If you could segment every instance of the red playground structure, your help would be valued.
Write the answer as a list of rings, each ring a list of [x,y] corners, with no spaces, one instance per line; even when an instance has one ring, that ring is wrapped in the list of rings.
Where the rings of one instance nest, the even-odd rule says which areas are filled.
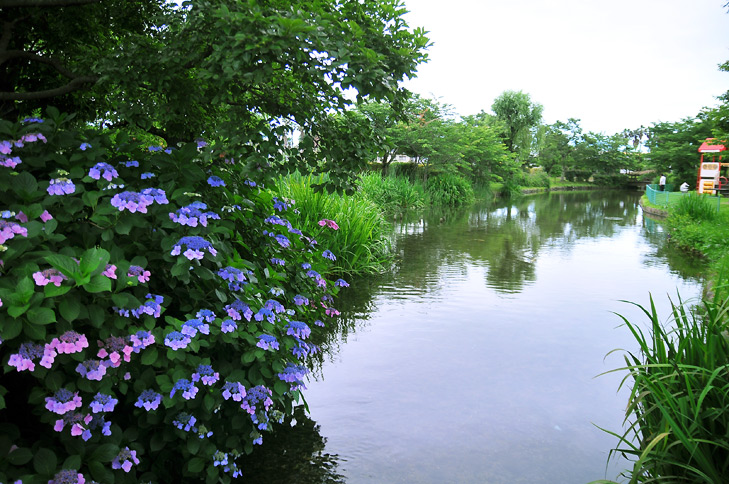
[[[697,150],[702,155],[697,177],[697,192],[715,195],[729,193],[729,179],[722,175],[722,168],[729,167],[729,163],[722,163],[722,153],[728,149],[713,138],[707,138]],[[707,161],[703,160],[706,153]],[[710,161],[707,159],[711,157]]]

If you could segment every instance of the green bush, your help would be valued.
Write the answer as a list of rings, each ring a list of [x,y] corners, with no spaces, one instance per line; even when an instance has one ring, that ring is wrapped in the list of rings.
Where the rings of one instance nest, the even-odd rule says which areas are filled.
[[[532,173],[522,173],[520,178],[518,180],[519,184],[524,187],[533,187],[550,188],[550,179],[548,174],[543,171],[539,170]]]
[[[5,373],[0,388],[0,482],[49,483],[60,470],[108,484],[151,482],[227,482],[241,473],[235,461],[252,450],[298,401],[307,369],[302,363],[317,349],[305,339],[338,312],[330,304],[343,280],[333,283],[324,278],[331,268],[332,253],[286,220],[291,203],[277,198],[246,177],[242,166],[201,142],[174,147],[144,146],[125,134],[67,128],[68,117],[49,109],[47,120],[0,121],[0,255],[0,359]]]
[[[323,177],[292,175],[278,179],[275,190],[283,197],[296,200],[295,211],[289,215],[288,219],[297,226],[316,234],[317,239],[321,245],[329,248],[337,256],[332,271],[345,274],[371,274],[384,272],[390,265],[392,256],[389,238],[389,227],[380,210],[374,203],[358,194],[347,196],[317,192],[311,187],[324,181]],[[337,220],[338,230],[323,229],[319,224],[322,219]],[[379,179],[379,174],[374,173],[370,175]]]
[[[459,175],[451,174],[442,174],[440,175],[431,177],[428,181],[427,188],[427,193],[431,204],[437,206],[458,206],[470,203],[474,200],[474,194],[473,189],[469,181]]]

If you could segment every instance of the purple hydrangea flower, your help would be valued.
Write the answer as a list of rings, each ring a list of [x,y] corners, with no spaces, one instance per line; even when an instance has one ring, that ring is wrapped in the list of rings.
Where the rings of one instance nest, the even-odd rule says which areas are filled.
[[[22,343],[19,348],[18,353],[11,355],[8,362],[9,366],[15,367],[19,371],[28,370],[32,372],[35,368],[34,360],[41,358],[44,354],[44,346],[39,344],[28,342],[30,343]]]
[[[25,118],[20,122],[25,123],[43,123],[44,121],[43,119],[39,118],[32,117],[28,117],[26,118]]]
[[[22,163],[22,160],[18,157],[11,157],[13,158],[8,157],[0,156],[0,166],[2,166],[14,169],[16,166]]]
[[[142,392],[135,403],[135,407],[143,408],[147,411],[156,410],[161,402],[162,398],[161,394],[150,389],[147,389]]]
[[[154,188],[147,188],[143,189],[141,193],[146,196],[152,197],[155,202],[159,204],[168,204],[169,202],[164,191],[160,189]]]
[[[147,213],[147,207],[154,202],[154,198],[150,196],[135,192],[126,191],[116,194],[111,200],[111,205],[120,210],[118,211],[128,210],[132,213],[138,212],[143,213]]]
[[[261,321],[265,318],[271,323],[275,323],[275,315],[272,309],[264,306],[265,307],[260,308],[258,312],[255,315],[255,321]]]
[[[115,168],[109,164],[104,162],[99,162],[91,168],[88,175],[93,179],[98,180],[102,177],[108,181],[112,181],[113,178],[119,176]]]
[[[298,294],[294,297],[294,302],[297,306],[308,305],[310,300],[302,295]]]
[[[101,381],[104,376],[105,376],[107,367],[101,361],[97,360],[86,360],[77,365],[76,370],[80,375],[90,380]]]
[[[239,320],[244,316],[249,322],[253,314],[252,310],[244,303],[237,298],[236,301],[231,304],[225,306],[224,308],[228,315],[230,317],[234,320]]]
[[[259,404],[263,404],[264,408],[261,410],[267,411],[272,404],[273,406],[273,400],[271,399],[272,391],[264,386],[260,385],[248,389],[241,403],[241,408],[247,411],[249,414],[254,415]]]
[[[239,382],[232,382],[226,381],[224,384],[222,394],[225,400],[232,398],[234,401],[239,402],[246,396],[246,391],[244,386]]]
[[[86,482],[84,476],[75,469],[64,469],[54,475],[53,479],[49,480],[47,484],[83,484]],[[16,481],[16,483],[23,483],[20,481]]]
[[[194,202],[194,203],[179,209],[173,213],[169,213],[170,219],[174,222],[192,227],[196,227],[198,223],[204,227],[206,227],[208,223],[208,219],[219,220],[220,216],[214,212],[211,211],[203,212],[207,207],[205,203],[199,202]]]
[[[277,258],[271,258],[270,260],[271,264],[276,265],[284,266],[285,265],[285,261],[281,259]]]
[[[112,469],[121,469],[128,473],[131,469],[133,465],[139,464],[140,462],[136,455],[136,450],[130,450],[129,447],[126,447],[119,452],[119,453],[112,461]]]
[[[345,280],[340,278],[336,281],[335,282],[335,286],[347,287],[351,286]]]
[[[203,333],[201,334],[209,335],[209,325],[199,319],[190,319],[184,323],[181,330],[182,334],[192,337],[196,336],[198,332]]]
[[[104,420],[103,416],[99,415],[94,415],[91,420],[91,421],[87,423],[87,427],[81,435],[84,441],[88,441],[92,436],[91,430],[96,430],[97,428],[101,428],[102,435],[107,436],[111,436],[111,422]]]
[[[101,393],[97,393],[92,401],[89,405],[93,413],[105,412],[109,412],[113,411],[115,406],[118,402],[118,400],[109,395]]]
[[[309,327],[306,323],[299,321],[290,321],[285,328],[287,331],[286,335],[292,335],[303,340],[309,336],[311,331]]]
[[[89,346],[86,336],[73,331],[67,331],[60,336],[51,340],[50,347],[60,354],[73,354],[81,351]]]
[[[66,178],[59,178],[51,180],[47,191],[49,195],[64,195],[71,194],[75,192],[75,187],[74,183],[70,180]]]
[[[329,250],[324,250],[322,254],[323,257],[329,259],[333,261],[336,261],[336,256]]]
[[[124,166],[129,167],[139,167],[139,162],[135,160],[131,160],[129,161],[123,162]]]
[[[273,205],[274,209],[279,211],[280,212],[284,211],[288,209],[290,205],[284,201],[281,200],[276,197],[273,197]]]
[[[207,181],[209,185],[213,187],[217,187],[226,186],[225,182],[220,177],[216,176],[210,176]]]
[[[275,336],[270,335],[266,334],[260,334],[259,337],[259,342],[255,345],[265,350],[279,350],[279,344]]]
[[[234,267],[229,266],[219,270],[218,275],[225,280],[228,281],[228,286],[230,290],[234,291],[238,291],[242,290],[242,285],[245,285],[247,283],[246,278],[244,272]]]
[[[198,389],[190,380],[184,379],[179,379],[175,384],[170,394],[170,399],[178,391],[182,391],[182,396],[187,400],[193,399],[197,393]]]
[[[44,286],[51,283],[59,287],[62,281],[67,280],[66,276],[56,269],[51,268],[46,270],[33,273],[33,278],[37,286]]]
[[[154,335],[150,332],[146,330],[141,330],[130,336],[130,342],[132,343],[134,352],[139,353],[143,349],[155,343],[155,339]]]
[[[82,399],[79,397],[77,392],[73,393],[68,390],[62,388],[55,392],[54,397],[46,397],[46,409],[57,414],[62,415],[66,413],[82,406]]]
[[[221,322],[221,332],[225,333],[229,333],[234,331],[237,330],[237,325],[234,321],[230,319],[227,319]]]
[[[290,246],[290,242],[288,238],[282,234],[278,234],[274,236],[277,242],[278,242],[280,246],[284,248],[288,248]]]
[[[191,342],[191,338],[187,335],[177,331],[173,331],[165,337],[165,345],[175,350],[186,348],[189,343]]]
[[[196,372],[192,374],[192,381],[195,382],[201,381],[205,385],[212,385],[219,380],[219,373],[213,370],[212,366],[208,365],[202,365],[201,363],[198,367]]]
[[[201,237],[197,236],[187,236],[181,238],[173,247],[171,254],[175,256],[180,255],[184,246],[187,249],[182,254],[189,260],[198,259],[198,260],[202,259],[204,255],[203,250],[207,250],[212,256],[216,256],[217,252],[212,245],[212,244]]]

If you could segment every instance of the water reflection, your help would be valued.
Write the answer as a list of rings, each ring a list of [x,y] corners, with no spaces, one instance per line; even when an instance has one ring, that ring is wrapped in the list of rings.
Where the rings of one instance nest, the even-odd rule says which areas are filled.
[[[303,466],[328,449],[325,478],[345,478],[347,484],[376,482],[582,483],[605,476],[607,455],[615,440],[594,427],[620,429],[626,395],[615,395],[622,376],[616,374],[594,379],[596,375],[621,365],[619,356],[607,362],[602,358],[615,347],[630,347],[630,335],[616,329],[620,320],[611,312],[624,310],[616,301],[623,298],[643,303],[649,291],[695,296],[700,290],[700,265],[667,245],[661,227],[643,216],[638,204],[640,193],[553,193],[462,211],[432,213],[393,226],[393,245],[398,255],[395,271],[380,277],[354,281],[337,304],[342,314],[317,343],[324,349],[311,363],[315,373],[305,394],[318,430],[312,421],[303,420],[314,443],[298,454]],[[622,467],[607,467],[607,477],[614,477]],[[288,482],[330,482],[319,480]]]

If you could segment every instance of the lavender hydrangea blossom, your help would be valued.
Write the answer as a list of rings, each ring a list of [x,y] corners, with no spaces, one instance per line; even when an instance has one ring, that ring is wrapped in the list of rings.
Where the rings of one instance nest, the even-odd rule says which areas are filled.
[[[109,164],[104,162],[99,162],[91,168],[88,175],[92,178],[96,180],[103,178],[110,182],[114,178],[119,176],[115,168]]]
[[[197,236],[187,236],[181,238],[173,247],[173,249],[170,254],[174,256],[180,255],[181,251],[188,260],[198,259],[199,260],[203,258],[205,249],[213,256],[217,256],[217,252],[212,245],[212,244],[201,237]],[[182,252],[183,246],[186,250]]]

